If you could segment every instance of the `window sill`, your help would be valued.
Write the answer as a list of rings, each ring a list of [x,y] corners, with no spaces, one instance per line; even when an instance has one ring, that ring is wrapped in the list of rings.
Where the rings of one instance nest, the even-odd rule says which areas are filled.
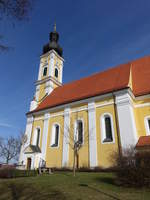
[[[106,137],[103,141],[102,139],[102,144],[111,144],[115,143],[115,141],[111,139],[107,138]]]
[[[55,144],[49,146],[52,148],[58,148],[59,146]]]

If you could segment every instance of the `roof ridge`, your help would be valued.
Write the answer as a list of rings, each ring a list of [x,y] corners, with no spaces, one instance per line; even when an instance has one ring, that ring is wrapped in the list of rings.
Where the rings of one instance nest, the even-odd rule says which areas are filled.
[[[102,71],[94,73],[88,76],[83,77],[79,79],[75,80],[72,81],[64,84],[54,89],[56,90],[58,88],[72,84],[77,82],[80,81],[90,78],[92,78],[92,77],[100,74],[105,73],[111,70],[118,68],[125,67],[125,65],[128,65],[130,63],[125,63],[123,65],[123,63],[116,66],[111,67]]]

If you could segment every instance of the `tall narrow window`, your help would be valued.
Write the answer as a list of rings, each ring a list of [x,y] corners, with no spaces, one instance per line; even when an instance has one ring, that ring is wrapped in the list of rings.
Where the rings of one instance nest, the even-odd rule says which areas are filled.
[[[40,130],[41,129],[37,128],[37,135],[36,146],[39,146],[40,136]]]
[[[105,137],[104,141],[112,141],[112,129],[111,120],[109,116],[106,116],[105,119],[105,127],[106,139]]]
[[[81,120],[77,120],[76,122],[75,129],[75,140],[79,142],[81,144],[83,144],[83,122]]]
[[[146,131],[146,135],[150,135],[150,116],[146,116],[145,119],[145,125]]]
[[[47,74],[47,67],[45,67],[43,71],[43,76],[46,76]]]
[[[104,114],[101,118],[101,133],[102,143],[109,142],[113,142],[114,138],[114,136],[113,123],[111,114],[107,113],[109,114]]]
[[[78,126],[77,124],[78,128],[78,140],[82,145],[83,141],[83,125],[82,121],[78,121]]]
[[[150,120],[149,118],[147,124],[148,122],[149,133],[150,131]]]
[[[51,141],[51,147],[57,147],[58,146],[59,138],[59,124],[58,126],[57,124],[53,126],[52,133],[52,135],[51,138],[52,136]]]
[[[55,68],[55,77],[58,78],[58,70],[59,69]]]

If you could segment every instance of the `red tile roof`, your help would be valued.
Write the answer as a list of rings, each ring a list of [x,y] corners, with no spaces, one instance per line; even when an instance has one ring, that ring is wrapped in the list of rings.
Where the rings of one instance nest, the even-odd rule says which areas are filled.
[[[61,105],[91,97],[123,89],[128,87],[129,80],[130,74],[130,69],[132,73],[132,78],[133,92],[135,96],[137,96],[145,94],[150,93],[150,57],[145,57],[140,59],[139,59],[107,70],[93,75],[64,85],[56,88],[53,91],[50,95],[45,98],[33,112],[39,111],[44,109],[51,108],[56,106]]]
[[[133,89],[133,93],[135,96],[139,96],[147,94],[150,94],[150,56],[149,56],[133,61],[132,63],[131,61],[132,67],[132,77]]]
[[[150,136],[141,136],[138,141],[136,145],[136,148],[141,147],[143,147],[150,146]]]
[[[109,69],[109,70],[99,73],[93,75],[64,85],[56,88],[50,95],[46,97],[36,110],[37,111],[44,109],[53,107],[55,106],[64,104],[79,100],[80,100],[98,95],[103,94],[121,89],[127,87],[129,81],[130,65],[128,64],[123,64],[125,65],[121,65],[118,67]]]

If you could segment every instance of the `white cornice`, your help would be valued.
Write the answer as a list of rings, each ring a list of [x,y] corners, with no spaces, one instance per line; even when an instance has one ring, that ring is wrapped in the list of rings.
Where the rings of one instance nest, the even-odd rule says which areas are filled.
[[[70,107],[75,106],[80,104],[84,104],[88,103],[87,104],[91,102],[95,102],[99,100],[102,100],[108,97],[112,97],[114,93],[110,92],[112,93],[108,93],[106,94],[93,97],[85,98],[87,99],[79,100],[74,102],[68,103],[61,105],[56,106],[52,108],[43,109],[43,110],[35,112],[35,114],[33,111],[32,115],[36,116],[37,115],[47,113],[53,112],[64,109],[68,107],[72,108]],[[124,92],[124,93],[126,92],[127,94],[128,90],[129,89],[122,89],[124,90],[120,90],[120,92]],[[106,105],[109,105],[113,103],[109,102]],[[100,104],[97,105],[100,107]],[[104,106],[106,104],[102,105]],[[118,93],[119,95],[119,90]]]
[[[51,76],[49,76],[44,79],[36,81],[35,84],[36,86],[41,84],[45,83],[50,80],[54,82],[56,85],[61,86],[62,86],[62,83],[61,83],[55,79]]]
[[[44,54],[39,57],[42,58],[49,56],[51,53],[54,53],[58,58],[64,62],[66,61],[60,56],[58,54],[55,50],[51,49],[53,50],[51,50]]]

